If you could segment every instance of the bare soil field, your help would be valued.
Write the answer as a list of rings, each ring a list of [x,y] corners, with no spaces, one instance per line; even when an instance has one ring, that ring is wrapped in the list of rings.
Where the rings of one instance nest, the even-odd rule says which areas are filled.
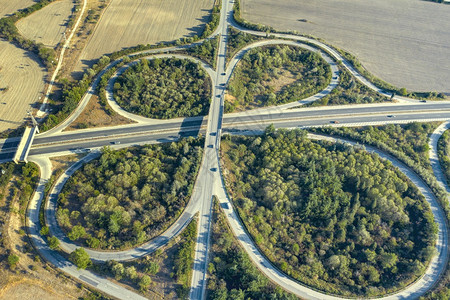
[[[64,31],[65,31],[69,16],[71,15],[74,4],[73,0],[61,0],[50,4],[45,7],[22,19],[17,22],[16,25],[20,33],[25,37],[38,43],[42,43],[47,46],[54,47],[62,40]]]
[[[140,44],[153,44],[158,42],[175,40],[179,38],[201,34],[205,25],[209,18],[213,5],[213,0],[112,0],[108,7],[100,19],[80,58],[78,65],[75,70],[80,71],[91,65],[93,61],[105,54]]]
[[[9,129],[13,129],[19,127],[26,116],[26,112],[30,109],[30,104],[37,102],[42,95],[44,88],[46,71],[45,68],[37,63],[37,58],[32,54],[16,47],[6,41],[0,40],[0,132]]]
[[[269,25],[279,30],[296,30],[302,34],[309,34],[320,38],[355,55],[369,71],[378,77],[396,86],[418,91],[427,91],[450,92],[449,80],[450,76],[450,17],[450,6],[432,2],[417,0],[378,0],[374,1],[358,0],[343,0],[339,1],[331,0],[316,1],[302,0],[280,0],[275,2],[270,0],[241,0],[242,5],[242,17],[251,22]]]
[[[22,9],[30,6],[34,4],[36,2],[32,0],[0,0],[0,18],[15,12],[20,9]]]

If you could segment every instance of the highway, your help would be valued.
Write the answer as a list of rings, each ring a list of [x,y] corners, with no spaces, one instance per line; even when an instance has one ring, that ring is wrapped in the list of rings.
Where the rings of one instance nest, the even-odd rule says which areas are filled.
[[[255,43],[239,51],[226,67],[227,28],[230,24],[243,31],[259,35],[267,34],[242,28],[233,21],[233,1],[223,0],[219,26],[212,36],[219,34],[219,45],[216,71],[200,61],[212,80],[212,98],[208,116],[202,117],[167,120],[155,120],[132,115],[116,105],[110,93],[107,100],[116,112],[133,120],[138,123],[104,128],[96,128],[64,132],[65,128],[79,116],[87,104],[102,74],[119,63],[121,59],[111,63],[94,82],[76,110],[68,119],[54,129],[37,135],[32,146],[29,159],[41,167],[41,181],[28,211],[29,229],[33,242],[44,257],[61,270],[83,282],[117,298],[124,299],[138,299],[142,297],[89,272],[77,269],[70,263],[50,249],[39,234],[39,211],[44,183],[50,178],[51,170],[50,157],[84,152],[89,154],[70,168],[58,179],[46,205],[45,214],[52,234],[60,239],[62,249],[71,253],[76,247],[60,230],[55,217],[57,196],[69,176],[86,162],[98,156],[100,147],[109,146],[115,149],[130,146],[174,141],[182,137],[204,135],[205,141],[203,159],[190,201],[180,218],[160,236],[136,248],[123,251],[98,251],[88,250],[91,257],[96,261],[117,260],[129,260],[149,254],[164,245],[181,231],[198,211],[198,232],[191,286],[190,299],[204,299],[205,295],[211,222],[212,197],[216,194],[221,202],[229,202],[221,176],[219,156],[221,133],[249,133],[261,131],[271,123],[278,128],[300,128],[320,126],[361,126],[366,125],[399,124],[417,121],[439,121],[450,120],[450,102],[423,102],[396,96],[395,102],[327,107],[297,107],[327,96],[337,85],[339,77],[336,61],[342,61],[343,66],[363,84],[389,98],[390,94],[376,87],[361,75],[336,51],[323,43],[309,38],[290,35],[274,34],[279,38],[292,40],[263,41]],[[331,66],[333,74],[331,82],[324,90],[308,98],[283,105],[224,115],[223,108],[225,87],[234,69],[246,51],[252,48],[277,43],[296,45],[318,52]],[[445,218],[434,196],[416,175],[396,160],[375,149],[367,147],[393,163],[417,185],[429,202],[439,226],[438,254],[433,259],[424,277],[404,290],[380,299],[400,299],[422,295],[438,278],[446,264],[447,257],[448,235]],[[339,297],[329,296],[299,284],[275,268],[260,252],[240,222],[230,205],[226,214],[233,231],[243,247],[253,261],[268,278],[293,294],[306,299],[334,299]],[[10,160],[19,142],[17,138],[0,141],[0,162]],[[145,51],[140,53],[154,54],[187,47],[183,46]],[[433,139],[433,144],[443,131],[441,126]],[[171,57],[175,55],[161,53],[159,57]],[[126,66],[117,71],[116,76],[125,70]],[[113,85],[114,79],[109,82],[109,90]],[[318,46],[312,47],[303,43]]]

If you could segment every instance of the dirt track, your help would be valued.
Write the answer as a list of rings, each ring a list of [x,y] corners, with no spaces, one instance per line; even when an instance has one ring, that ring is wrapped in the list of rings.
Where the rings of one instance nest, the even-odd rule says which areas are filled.
[[[310,34],[324,39],[328,42],[344,49],[355,55],[371,73],[397,86],[417,90],[425,91],[432,90],[437,91],[450,92],[449,80],[450,76],[450,6],[431,2],[416,0],[378,0],[374,1],[358,0],[343,0],[339,1],[331,0],[314,1],[302,0],[280,0],[276,2],[269,0],[242,0],[243,17],[251,22],[266,24],[281,30],[296,30],[304,34]],[[298,21],[304,19],[308,22]]]
[[[104,54],[113,52],[126,47],[135,46],[139,44],[156,43],[162,41],[171,41],[182,37],[191,36],[201,33],[204,27],[204,22],[208,20],[213,4],[212,0],[113,0],[100,19],[95,30],[81,56],[81,60],[76,68],[77,71],[81,70],[92,64],[91,60],[97,59]]]
[[[20,20],[16,23],[16,25],[22,35],[27,38],[50,47],[55,47],[58,42],[62,40],[62,35],[66,28],[66,25],[74,4],[72,0],[62,0],[52,3],[27,17]]]
[[[0,132],[7,129],[19,127],[22,123],[27,111],[32,103],[36,102],[41,95],[44,88],[44,83],[45,69],[29,56],[30,54],[18,48],[7,42],[0,40],[0,89],[6,90],[0,90]]]
[[[18,9],[22,9],[30,6],[35,3],[33,0],[0,0],[0,18],[17,11]]]

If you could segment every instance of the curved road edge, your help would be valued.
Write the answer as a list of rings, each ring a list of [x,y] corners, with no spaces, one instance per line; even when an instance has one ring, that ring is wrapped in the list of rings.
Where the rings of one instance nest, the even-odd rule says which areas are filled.
[[[50,160],[46,157],[38,156],[32,156],[29,160],[37,164],[40,170],[40,177],[38,186],[28,206],[27,215],[27,226],[31,240],[37,250],[44,259],[55,266],[59,270],[94,288],[107,294],[120,299],[133,299],[140,300],[147,299],[131,291],[89,271],[80,269],[51,249],[40,235],[39,209],[43,200],[45,185],[51,177],[52,167]]]
[[[107,101],[110,107],[118,114],[124,117],[139,123],[154,124],[184,119],[185,120],[194,120],[203,118],[203,116],[189,117],[184,117],[168,119],[161,119],[149,118],[132,113],[129,112],[122,108],[115,100],[113,96],[113,88],[114,84],[119,76],[123,74],[127,69],[141,60],[144,59],[150,60],[160,58],[168,58],[187,59],[194,62],[201,66],[202,69],[207,72],[211,81],[211,101],[214,101],[213,97],[214,87],[216,83],[215,79],[216,73],[211,67],[211,66],[204,62],[199,59],[190,56],[178,54],[155,54],[146,56],[133,61],[123,66],[112,75],[108,82],[106,89],[106,95]]]
[[[199,209],[199,205],[195,200],[194,190],[188,203],[178,218],[164,232],[141,245],[130,249],[118,251],[113,251],[97,250],[85,248],[91,259],[98,262],[104,262],[112,260],[119,261],[125,261],[139,258],[149,254],[166,245],[169,241],[175,237],[188,225],[190,221]],[[72,242],[62,230],[57,222],[56,215],[58,195],[71,175],[86,163],[99,156],[101,152],[97,151],[89,154],[78,161],[66,170],[55,182],[45,206],[45,212],[46,222],[52,236],[57,237],[60,242],[60,248],[65,252],[70,253],[81,246]],[[128,145],[121,145],[115,149],[128,147]]]
[[[424,274],[412,284],[396,293],[379,298],[388,300],[395,299],[418,298],[430,289],[445,270],[447,264],[448,254],[448,229],[445,215],[436,198],[430,189],[418,175],[397,159],[373,147],[365,146],[366,150],[377,154],[382,158],[389,161],[410,179],[417,187],[429,203],[436,222],[438,226],[438,233],[436,245],[437,253],[430,262]],[[228,203],[227,209],[223,209],[232,230],[238,240],[251,259],[256,265],[269,279],[289,292],[306,299],[325,299],[329,300],[342,299],[346,299],[343,297],[328,295],[301,284],[279,270],[262,254],[252,239],[248,234],[233,207],[227,193],[223,177],[215,182],[216,192],[220,203]],[[308,134],[308,138],[315,139],[326,140],[344,143],[352,145],[357,145],[357,143],[346,140]]]

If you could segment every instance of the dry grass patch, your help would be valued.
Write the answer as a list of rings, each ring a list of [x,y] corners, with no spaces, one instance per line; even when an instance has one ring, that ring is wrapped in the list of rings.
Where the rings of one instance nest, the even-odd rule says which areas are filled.
[[[213,1],[208,0],[113,0],[110,4],[102,16],[92,36],[82,54],[79,62],[75,70],[80,71],[93,64],[93,62],[104,54],[109,53],[140,44],[153,44],[158,42],[175,40],[182,37],[197,35],[201,34],[212,10]]]
[[[22,19],[17,22],[16,25],[19,31],[25,38],[30,39],[38,43],[42,43],[47,46],[54,47],[63,39],[63,33],[66,29],[68,19],[71,14],[74,4],[73,0],[61,0],[50,4],[45,7]],[[70,34],[67,31],[67,36]]]
[[[78,285],[72,281],[67,279],[54,270],[48,267],[41,260],[32,247],[29,238],[25,235],[24,218],[23,214],[19,213],[19,202],[22,193],[18,192],[16,182],[23,179],[22,177],[13,176],[8,184],[0,190],[0,224],[4,229],[0,238],[0,299],[10,300],[13,299],[24,300],[47,299],[76,299],[87,296],[89,292],[79,289]],[[13,271],[9,266],[6,258],[11,252],[19,257],[19,262]]]
[[[86,128],[90,128],[112,126],[135,123],[135,122],[122,116],[118,114],[108,115],[100,104],[97,95],[93,95],[90,100],[88,104],[78,118],[65,129],[65,131],[68,131]]]
[[[0,0],[0,18],[15,12],[20,9],[22,9],[30,6],[34,4],[36,2],[32,0]]]
[[[87,154],[82,153],[84,154],[77,154],[62,156],[49,158],[52,164],[53,174],[58,173],[59,170],[63,171],[67,169]]]
[[[49,285],[41,281],[26,277],[11,276],[8,277],[8,281],[5,285],[0,291],[0,299],[17,300],[28,300],[43,299],[50,300],[75,299],[79,298],[70,294],[59,289],[57,290]]]
[[[45,68],[36,62],[40,60],[34,54],[24,51],[5,41],[0,40],[0,132],[9,129],[14,129],[20,126],[26,116],[26,112],[30,109],[30,105],[38,102],[44,89],[45,77],[46,73]]]

